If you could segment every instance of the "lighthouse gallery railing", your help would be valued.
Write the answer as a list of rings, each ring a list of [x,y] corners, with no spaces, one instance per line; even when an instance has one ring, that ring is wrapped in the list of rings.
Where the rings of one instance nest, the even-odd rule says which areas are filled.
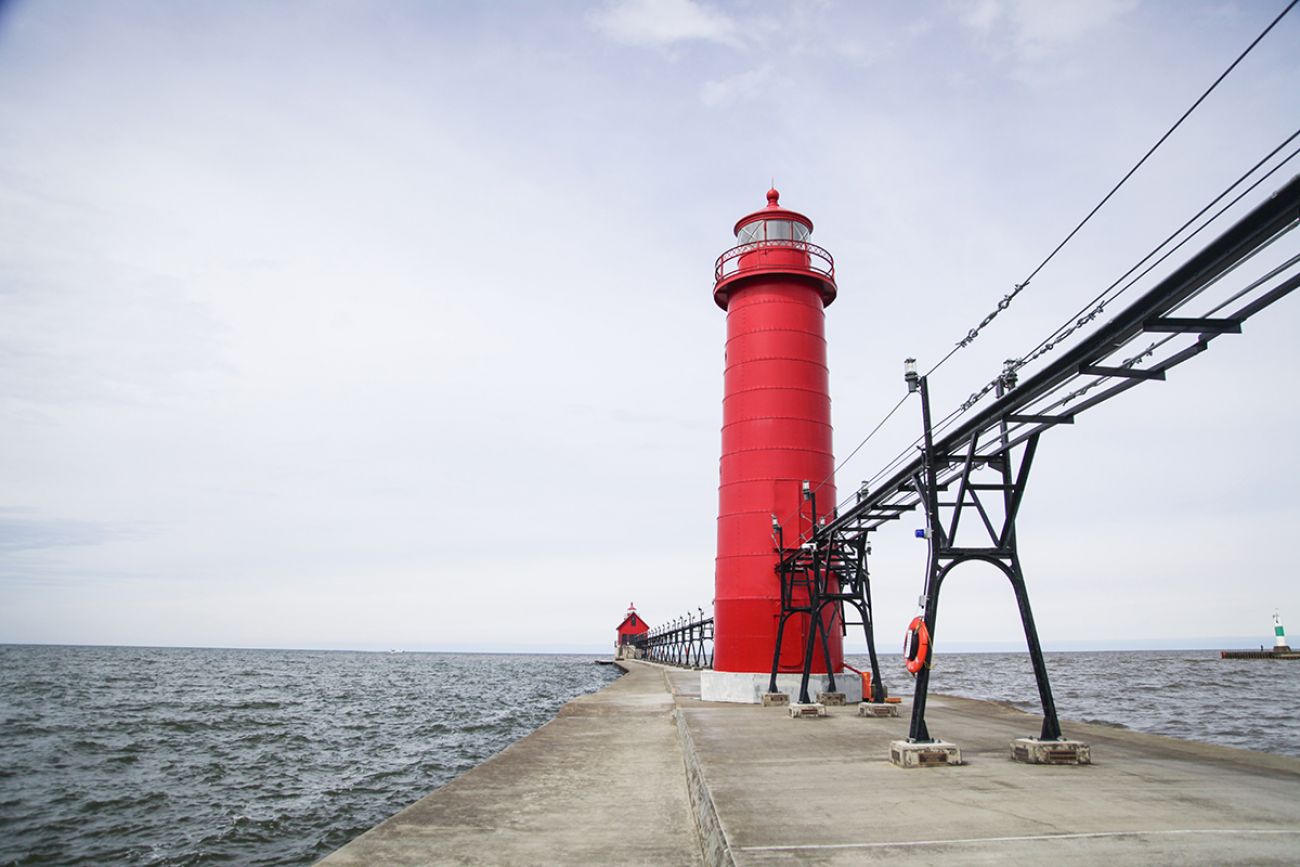
[[[740,262],[741,257],[762,250],[791,250],[808,254],[809,262],[799,265],[834,281],[834,261],[830,253],[820,246],[804,241],[775,239],[750,242],[734,247],[724,252],[718,259],[715,265],[715,283],[741,272],[750,272],[759,273],[766,270],[789,270],[789,263],[774,264],[769,265],[748,263],[742,266]]]

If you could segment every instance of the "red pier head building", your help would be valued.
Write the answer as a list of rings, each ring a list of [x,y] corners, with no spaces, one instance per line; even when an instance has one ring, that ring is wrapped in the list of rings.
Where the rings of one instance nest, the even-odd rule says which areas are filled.
[[[815,495],[819,515],[829,514],[836,503],[824,310],[837,295],[832,255],[808,241],[814,225],[808,217],[780,206],[778,190],[768,190],[766,207],[740,219],[735,226],[737,245],[722,254],[716,263],[714,301],[727,313],[722,436],[715,587],[715,633],[713,670],[702,672],[702,699],[758,703],[770,676],[780,614],[780,583],[775,569],[778,559],[775,524],[780,524],[785,545],[792,546],[812,528],[811,498],[805,496],[805,483]],[[779,668],[778,687],[787,692],[798,681],[811,622],[806,615],[793,617],[787,622]],[[812,672],[842,671],[843,662],[841,631],[836,623],[830,631],[830,658],[817,646]],[[847,694],[859,680],[847,677],[840,682]]]
[[[625,617],[618,627],[616,635],[616,648],[626,645],[633,644],[648,633],[649,627],[637,613],[634,604],[630,603]]]

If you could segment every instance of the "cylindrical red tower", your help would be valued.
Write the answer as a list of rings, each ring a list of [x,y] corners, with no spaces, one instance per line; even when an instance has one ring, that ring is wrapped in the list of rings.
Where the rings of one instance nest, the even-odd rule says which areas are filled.
[[[715,594],[715,651],[713,668],[702,681],[703,699],[756,702],[770,675],[780,612],[780,584],[775,569],[778,558],[772,518],[781,524],[786,545],[793,546],[811,529],[811,500],[803,495],[805,481],[813,487],[820,516],[829,512],[836,504],[824,311],[837,295],[832,256],[808,240],[814,226],[808,217],[780,206],[777,190],[768,190],[766,207],[744,217],[734,226],[738,244],[717,259],[714,299],[727,313],[727,326]],[[779,670],[801,671],[810,621],[806,615],[792,618],[786,626]],[[843,665],[840,629],[831,629],[830,668],[838,675]],[[812,671],[826,673],[828,660],[818,646]]]

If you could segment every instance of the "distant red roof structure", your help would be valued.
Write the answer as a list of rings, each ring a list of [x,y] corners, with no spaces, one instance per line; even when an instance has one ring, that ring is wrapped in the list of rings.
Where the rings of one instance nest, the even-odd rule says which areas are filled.
[[[649,632],[649,627],[637,613],[634,604],[630,604],[627,613],[617,629],[616,646],[634,643],[635,638],[644,635]]]

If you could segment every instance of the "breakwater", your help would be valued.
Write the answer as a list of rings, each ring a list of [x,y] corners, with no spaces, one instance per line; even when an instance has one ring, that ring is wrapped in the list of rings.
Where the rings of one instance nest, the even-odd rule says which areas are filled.
[[[961,745],[965,765],[914,770],[896,768],[887,758],[891,741],[906,736],[906,718],[860,718],[853,708],[832,708],[824,719],[793,720],[779,708],[699,701],[699,673],[628,661],[629,675],[603,691],[571,702],[557,720],[352,842],[323,862],[323,867],[470,863],[494,865],[548,863],[760,865],[786,863],[854,865],[882,860],[904,863],[1152,863],[1185,864],[1290,863],[1300,844],[1300,760],[1171,739],[1101,726],[1065,722],[1065,735],[1091,743],[1094,764],[1081,766],[1032,766],[1009,761],[1009,741],[1037,731],[1038,719],[1003,704],[932,695],[929,716],[932,732]]]
[[[1244,659],[1261,660],[1300,660],[1300,652],[1295,652],[1288,650],[1230,651],[1220,651],[1220,658],[1227,660],[1240,660]]]

